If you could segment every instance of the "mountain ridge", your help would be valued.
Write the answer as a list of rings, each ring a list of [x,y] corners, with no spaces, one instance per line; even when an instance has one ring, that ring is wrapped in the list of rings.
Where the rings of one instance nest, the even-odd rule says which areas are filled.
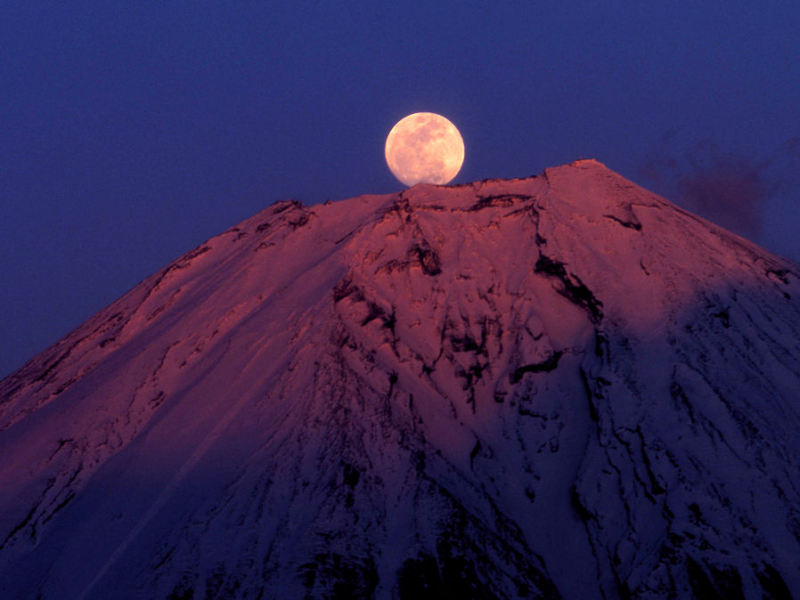
[[[24,597],[99,597],[126,589],[129,597],[425,597],[659,597],[669,593],[710,597],[789,597],[800,586],[798,473],[800,361],[800,278],[797,267],[641,188],[592,160],[583,160],[525,179],[491,180],[449,187],[419,185],[403,192],[306,207],[296,202],[277,203],[178,258],[0,383],[0,454],[12,458],[0,465],[0,551],[0,590]]]

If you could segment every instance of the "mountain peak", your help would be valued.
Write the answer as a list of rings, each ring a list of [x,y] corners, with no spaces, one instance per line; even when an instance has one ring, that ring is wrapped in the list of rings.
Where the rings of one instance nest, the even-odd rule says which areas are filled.
[[[564,170],[572,168],[575,168],[583,170],[603,170],[615,173],[603,163],[593,158],[587,158],[585,159],[578,159],[567,164],[556,167],[551,167],[545,170],[547,171],[560,170]]]
[[[595,160],[580,160],[525,179],[489,180],[450,187],[419,185],[396,194],[368,195],[309,208],[293,201],[276,203],[169,264],[0,384],[0,590],[12,597],[146,597],[475,597],[592,598],[628,596],[779,597],[798,587],[800,415],[800,277],[797,267],[633,184]]]

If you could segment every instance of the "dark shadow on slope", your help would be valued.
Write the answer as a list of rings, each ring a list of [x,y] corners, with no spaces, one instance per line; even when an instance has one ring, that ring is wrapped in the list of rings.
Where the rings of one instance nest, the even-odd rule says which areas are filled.
[[[679,594],[682,580],[696,598],[745,598],[755,580],[764,598],[789,598],[798,574],[786,571],[786,557],[800,552],[800,517],[797,473],[800,468],[800,439],[797,435],[800,400],[800,303],[797,298],[799,273],[764,262],[763,284],[748,288],[718,280],[672,317],[665,331],[622,331],[604,322],[596,325],[596,337],[603,340],[601,352],[587,353],[582,369],[589,406],[596,423],[596,432],[573,498],[576,514],[585,524],[595,547],[612,551],[623,539],[639,535],[635,515],[655,514],[662,527],[662,540],[656,552],[611,561],[597,553],[601,568],[615,572],[619,595]],[[749,481],[782,510],[771,518],[780,518],[795,542],[789,544],[760,527],[757,501],[742,502],[741,481]],[[663,346],[661,367],[639,364],[638,351],[647,351]],[[625,517],[628,525],[615,533],[607,523]],[[671,587],[655,576],[659,571],[670,574]],[[596,489],[619,490],[599,496]],[[637,584],[629,583],[633,568]],[[642,570],[649,559],[651,571]],[[642,376],[649,371],[652,382]]]

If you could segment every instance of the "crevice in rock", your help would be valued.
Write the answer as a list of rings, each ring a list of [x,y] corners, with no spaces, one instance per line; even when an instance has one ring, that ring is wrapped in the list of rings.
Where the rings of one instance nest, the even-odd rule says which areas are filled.
[[[777,570],[772,565],[764,564],[761,570],[756,570],[756,577],[764,593],[764,598],[771,600],[792,600],[792,595],[787,585]]]
[[[605,214],[603,217],[613,221],[623,226],[623,227],[632,229],[637,231],[641,231],[642,227],[641,223],[634,219],[634,220],[627,221],[613,215]]]
[[[473,205],[466,209],[462,209],[466,212],[476,212],[487,208],[500,207],[508,207],[513,206],[516,201],[524,201],[529,200],[533,197],[527,195],[515,194],[499,194],[480,197]]]
[[[284,200],[273,203],[273,214],[278,214],[286,211],[292,208],[303,209],[303,203],[297,200]]]
[[[408,251],[408,258],[420,265],[424,274],[430,276],[435,276],[441,274],[441,262],[438,253],[426,240],[422,239],[411,247]]]
[[[556,369],[564,352],[561,350],[555,352],[542,361],[537,363],[528,364],[518,367],[510,376],[510,382],[513,384],[519,383],[524,375],[528,373],[550,372]]]
[[[541,252],[534,267],[534,271],[559,280],[563,287],[557,290],[560,294],[575,304],[587,311],[593,324],[599,323],[603,317],[602,307],[604,303],[597,299],[584,283],[576,276],[567,272],[564,263],[550,258]]]

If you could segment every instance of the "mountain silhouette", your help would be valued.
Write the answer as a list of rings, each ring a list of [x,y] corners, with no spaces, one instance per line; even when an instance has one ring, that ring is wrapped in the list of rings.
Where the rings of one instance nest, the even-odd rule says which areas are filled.
[[[0,383],[0,597],[24,599],[199,598],[790,598],[800,587],[800,273],[797,266],[648,192],[593,160],[583,160],[524,179],[490,180],[449,187],[420,185],[396,194],[367,196],[307,207],[297,202],[278,202],[169,264]]]

